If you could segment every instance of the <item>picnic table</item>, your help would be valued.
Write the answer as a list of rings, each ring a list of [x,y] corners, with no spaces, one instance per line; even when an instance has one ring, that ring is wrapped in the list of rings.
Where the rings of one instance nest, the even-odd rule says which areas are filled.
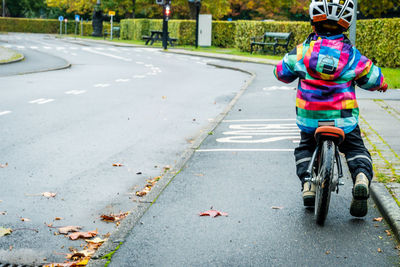
[[[163,31],[155,30],[151,30],[151,35],[149,36],[142,36],[142,39],[146,40],[145,45],[148,45],[150,42],[150,45],[153,45],[154,42],[163,40]],[[171,46],[174,46],[174,42],[178,41],[177,40],[177,38],[173,38],[169,36],[169,31],[168,33],[167,40]]]

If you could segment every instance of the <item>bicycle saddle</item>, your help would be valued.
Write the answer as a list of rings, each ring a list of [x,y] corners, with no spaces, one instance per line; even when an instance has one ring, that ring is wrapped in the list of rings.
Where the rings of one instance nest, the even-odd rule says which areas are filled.
[[[315,132],[315,138],[317,142],[318,143],[319,143],[321,139],[327,139],[331,140],[337,145],[338,145],[343,142],[345,138],[345,134],[343,130],[339,128],[332,126],[319,126]]]

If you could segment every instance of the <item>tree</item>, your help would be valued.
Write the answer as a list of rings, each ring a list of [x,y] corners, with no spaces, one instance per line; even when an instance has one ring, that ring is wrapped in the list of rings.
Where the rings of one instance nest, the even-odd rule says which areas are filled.
[[[364,15],[376,18],[382,17],[382,16],[390,11],[394,11],[392,10],[398,11],[400,8],[400,0],[381,0],[377,1],[369,0],[358,0],[358,3],[359,9],[363,15]]]

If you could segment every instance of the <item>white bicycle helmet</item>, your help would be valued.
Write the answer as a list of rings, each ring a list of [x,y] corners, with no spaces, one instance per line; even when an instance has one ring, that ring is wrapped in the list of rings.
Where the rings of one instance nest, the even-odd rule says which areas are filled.
[[[309,10],[310,16],[312,23],[320,22],[328,20],[335,22],[346,30],[350,27],[354,17],[354,4],[353,0],[312,0]]]

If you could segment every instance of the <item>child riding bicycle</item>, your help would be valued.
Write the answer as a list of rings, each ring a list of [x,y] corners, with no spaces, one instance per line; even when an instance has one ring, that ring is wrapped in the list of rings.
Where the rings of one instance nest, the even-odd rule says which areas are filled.
[[[301,131],[301,142],[294,152],[296,163],[297,174],[302,183],[304,206],[314,206],[315,198],[315,187],[313,183],[304,181],[311,157],[317,145],[313,135],[320,122],[332,122],[345,132],[345,141],[339,145],[339,150],[344,153],[353,179],[353,198],[350,208],[351,216],[362,217],[366,215],[368,211],[367,200],[369,196],[369,188],[373,175],[372,159],[362,140],[358,120],[359,110],[355,93],[355,85],[367,90],[385,92],[388,86],[385,81],[380,68],[374,65],[371,60],[362,55],[343,33],[350,27],[355,15],[354,4],[353,0],[312,0],[310,7],[310,19],[314,32],[310,34],[306,40],[295,48],[282,59],[275,68],[274,73],[278,80],[289,84],[299,77],[296,104],[297,124]]]

